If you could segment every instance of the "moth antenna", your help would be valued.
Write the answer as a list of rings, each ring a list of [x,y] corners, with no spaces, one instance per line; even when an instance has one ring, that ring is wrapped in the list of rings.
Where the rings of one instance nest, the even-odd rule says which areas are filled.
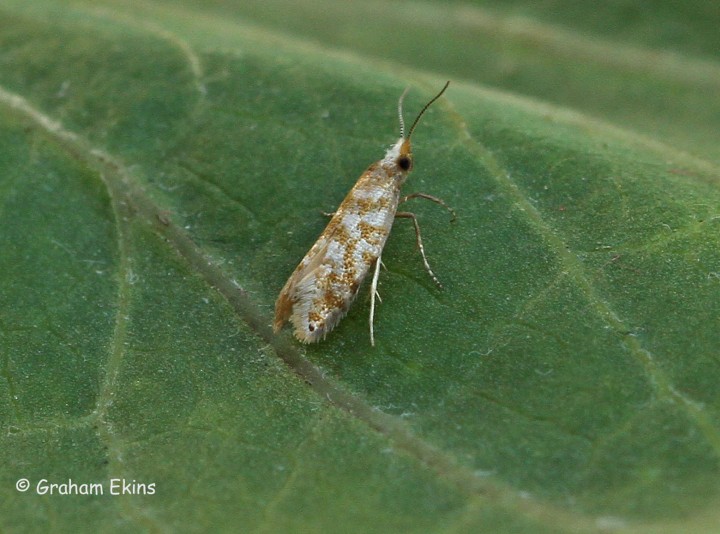
[[[410,88],[408,85],[404,90],[399,99],[398,106],[398,114],[400,126],[400,130],[401,138],[405,138],[404,131],[405,133],[405,127],[402,107],[404,99]]]
[[[410,138],[414,130],[420,119],[428,108],[443,94],[449,85],[450,81],[447,81],[443,88],[440,91],[440,92],[427,103],[420,112],[410,128],[407,138],[408,139]],[[402,102],[402,96],[401,98],[401,104]]]

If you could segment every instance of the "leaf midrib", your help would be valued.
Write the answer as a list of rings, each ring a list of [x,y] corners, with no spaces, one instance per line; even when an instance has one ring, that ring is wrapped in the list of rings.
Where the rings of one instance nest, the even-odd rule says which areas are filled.
[[[0,87],[0,104],[32,122],[42,135],[58,145],[74,158],[81,161],[100,176],[109,193],[116,219],[127,219],[123,224],[129,224],[129,219],[139,216],[157,232],[162,235],[206,282],[220,292],[238,315],[256,334],[273,348],[278,356],[300,379],[311,387],[320,398],[393,441],[397,446],[469,496],[493,501],[500,505],[549,524],[561,524],[575,531],[596,532],[593,520],[557,507],[548,502],[528,499],[501,482],[475,476],[473,471],[462,465],[450,454],[435,447],[416,435],[406,423],[371,406],[357,392],[348,392],[302,355],[295,342],[286,335],[275,336],[270,326],[271,321],[245,291],[236,284],[228,274],[210,260],[183,229],[168,221],[164,215],[167,211],[154,204],[125,166],[118,159],[91,145],[77,134],[65,130],[62,125],[32,106],[27,100]],[[119,286],[119,308],[106,373],[96,407],[82,423],[98,427],[99,438],[111,449],[111,465],[116,466],[115,474],[122,471],[122,440],[115,435],[111,423],[105,418],[123,359],[125,323],[123,305],[128,288],[122,282]],[[131,518],[139,524],[147,525],[148,518],[141,509],[129,501],[122,505]],[[124,232],[120,232],[121,249],[126,246],[122,244]],[[127,214],[121,206],[132,208]]]

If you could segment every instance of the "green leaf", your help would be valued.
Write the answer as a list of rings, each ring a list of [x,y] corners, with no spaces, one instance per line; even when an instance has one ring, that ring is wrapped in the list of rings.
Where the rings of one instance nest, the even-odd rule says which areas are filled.
[[[220,2],[70,2],[1,0],[0,5],[0,253],[0,526],[6,531],[501,532],[715,532],[720,491],[720,399],[717,386],[720,340],[720,251],[717,17],[709,23],[701,2],[645,13],[639,3],[608,4],[598,19],[589,1],[552,12],[530,3],[442,3]],[[448,78],[451,88],[427,113],[414,135],[415,168],[404,190],[438,195],[458,212],[456,223],[436,205],[414,200],[429,261],[445,287],[439,291],[424,271],[411,224],[398,220],[383,254],[375,349],[369,345],[367,289],[325,342],[308,347],[270,330],[274,300],[289,274],[327,223],[321,212],[334,210],[360,174],[397,138],[396,101],[407,85],[406,117],[414,116]]]

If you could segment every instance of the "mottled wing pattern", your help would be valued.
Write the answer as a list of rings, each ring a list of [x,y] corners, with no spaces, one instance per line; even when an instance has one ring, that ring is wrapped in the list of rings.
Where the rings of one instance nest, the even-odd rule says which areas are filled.
[[[408,89],[401,95],[398,106],[401,136],[387,151],[384,158],[368,168],[346,197],[324,231],[287,281],[276,302],[274,328],[277,333],[288,320],[294,324],[296,337],[306,343],[321,340],[345,314],[354,299],[363,280],[372,266],[377,264],[397,211],[400,189],[413,165],[410,138],[418,122],[430,105],[442,95],[449,85],[449,80],[439,93],[424,106],[412,124],[406,136],[402,108],[403,99]],[[425,257],[416,219],[413,214],[405,213],[404,217],[411,217],[415,225],[418,246],[429,274],[438,282]],[[371,296],[370,331],[371,343],[374,344],[372,322],[377,283],[377,273],[374,278]],[[427,195],[415,194],[441,203],[445,203]]]
[[[304,342],[314,342],[323,338],[347,312],[363,280],[381,252],[390,231],[396,210],[399,196],[399,187],[380,163],[373,165],[363,174],[344,200],[319,238],[297,267],[281,292],[276,303],[275,330],[279,330],[288,319],[294,324],[296,337]]]

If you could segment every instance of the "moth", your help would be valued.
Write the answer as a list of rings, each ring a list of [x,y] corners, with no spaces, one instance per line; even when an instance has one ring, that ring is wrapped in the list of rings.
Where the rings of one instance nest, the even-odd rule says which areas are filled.
[[[374,347],[374,314],[381,259],[381,255],[395,218],[410,218],[415,226],[417,246],[421,254],[424,267],[436,284],[442,287],[427,261],[416,216],[410,212],[397,211],[399,205],[413,198],[423,198],[441,205],[450,211],[454,219],[456,214],[440,199],[424,193],[415,193],[400,197],[401,188],[413,166],[413,158],[410,139],[420,119],[426,111],[447,89],[449,80],[439,93],[423,107],[406,135],[402,108],[407,89],[402,93],[398,103],[398,114],[400,125],[400,139],[387,150],[383,158],[370,166],[361,176],[334,213],[328,225],[288,279],[275,302],[274,332],[278,333],[288,320],[293,324],[295,336],[303,343],[312,343],[322,340],[346,314],[368,272],[374,267],[371,288],[370,321],[370,340]]]

